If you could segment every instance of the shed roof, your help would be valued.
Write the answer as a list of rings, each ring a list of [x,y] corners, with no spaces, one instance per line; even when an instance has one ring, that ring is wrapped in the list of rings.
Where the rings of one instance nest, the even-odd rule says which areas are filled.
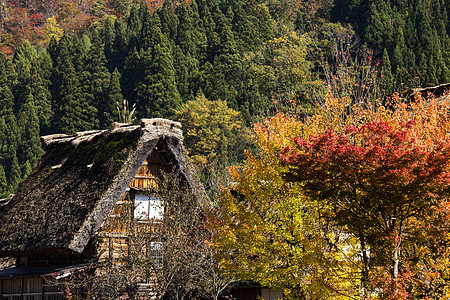
[[[93,237],[112,210],[116,202],[126,190],[142,164],[155,148],[162,148],[170,154],[170,161],[192,189],[199,191],[203,197],[201,186],[192,175],[182,143],[183,139],[180,123],[164,119],[142,119],[140,125],[116,125],[114,129],[82,132],[73,136],[57,135],[41,137],[46,146],[45,153],[35,169],[21,185],[16,193],[9,201],[0,203],[0,256],[17,256],[25,252],[44,252],[54,248],[81,253],[89,241]]]
[[[55,277],[56,279],[60,278],[65,277],[73,273],[84,269],[90,266],[86,264],[70,265],[72,266],[62,265],[48,265],[44,266],[22,267],[18,267],[8,268],[0,271],[0,279],[12,279],[16,278],[37,277]]]

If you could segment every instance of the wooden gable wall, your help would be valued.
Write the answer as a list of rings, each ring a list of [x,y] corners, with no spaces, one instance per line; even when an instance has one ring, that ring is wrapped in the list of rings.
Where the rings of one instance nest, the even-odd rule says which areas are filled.
[[[153,151],[151,155],[147,158],[139,169],[126,191],[115,205],[113,211],[105,221],[102,230],[99,234],[101,242],[98,246],[99,260],[105,260],[116,261],[128,254],[128,234],[136,224],[133,218],[134,200],[136,194],[155,193],[158,188],[158,177],[160,179],[163,172],[169,172],[166,162],[167,158],[160,151]],[[155,230],[161,220],[153,220],[140,220],[136,223],[148,232]]]

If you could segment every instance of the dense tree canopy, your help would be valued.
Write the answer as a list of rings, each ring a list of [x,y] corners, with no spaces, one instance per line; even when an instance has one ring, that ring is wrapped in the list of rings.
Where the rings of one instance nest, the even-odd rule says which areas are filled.
[[[360,239],[364,263],[363,276],[368,279],[369,262],[368,249],[374,264],[392,263],[392,273],[394,278],[398,277],[401,257],[400,252],[403,244],[413,237],[410,226],[415,224],[411,221],[417,218],[426,219],[439,208],[440,203],[447,200],[450,181],[449,171],[450,146],[447,140],[426,147],[417,139],[413,138],[407,129],[395,129],[383,122],[379,121],[365,124],[358,128],[348,128],[343,135],[337,135],[331,130],[321,135],[306,139],[294,138],[295,147],[287,147],[282,155],[282,162],[290,167],[285,175],[287,180],[301,183],[306,191],[311,197],[325,202],[331,206],[332,219]],[[407,128],[408,124],[402,124]]]
[[[0,198],[12,194],[34,166],[42,153],[39,135],[108,128],[113,121],[130,121],[142,117],[176,118],[183,123],[187,148],[213,201],[219,193],[221,182],[225,186],[218,201],[220,205],[212,226],[220,234],[215,242],[225,272],[229,275],[258,281],[267,286],[282,288],[287,297],[317,299],[373,297],[383,299],[448,297],[450,273],[447,173],[449,119],[447,101],[417,97],[401,98],[413,87],[446,83],[450,78],[449,24],[450,2],[441,0],[375,1],[345,0],[324,1],[310,0],[195,0],[23,1],[2,2],[0,12]],[[231,186],[225,170],[231,163],[237,166],[230,169]],[[251,124],[255,132],[253,146],[249,132]],[[284,153],[284,164],[280,159],[279,153]]]
[[[357,249],[348,248],[356,243],[352,237],[338,236],[338,232],[320,219],[319,202],[307,198],[300,185],[289,183],[283,179],[283,174],[287,169],[280,163],[277,153],[290,144],[293,137],[301,133],[303,125],[297,119],[279,115],[255,126],[257,144],[262,151],[258,156],[248,153],[245,166],[241,169],[237,166],[230,169],[233,184],[227,189],[223,189],[217,210],[213,215],[211,225],[216,231],[215,247],[220,251],[220,262],[228,275],[247,280],[256,280],[264,286],[283,289],[285,296],[290,299],[346,299],[346,296],[356,293],[359,265],[357,258]]]
[[[36,6],[27,8],[28,3],[17,4],[24,9],[17,10],[8,4],[6,13],[17,12],[17,22],[23,22],[23,35],[31,40],[20,43],[18,32],[14,37],[13,53],[5,51],[11,57],[2,57],[0,66],[2,102],[3,134],[10,133],[9,138],[2,141],[1,163],[9,186],[3,193],[11,192],[35,164],[41,152],[38,135],[58,132],[72,134],[79,131],[109,127],[113,121],[118,121],[118,111],[123,109],[123,99],[127,100],[130,107],[136,107],[135,117],[158,117],[173,118],[186,102],[193,100],[198,93],[221,106],[227,106],[241,113],[243,125],[247,125],[273,106],[272,97],[282,99],[293,74],[282,71],[283,66],[275,62],[283,53],[294,53],[293,62],[300,65],[293,68],[307,72],[311,65],[305,61],[305,49],[301,44],[302,38],[292,33],[293,42],[282,46],[282,53],[267,43],[277,34],[276,25],[266,4],[257,0],[251,6],[243,1],[168,1],[131,3],[125,8],[114,2],[86,2],[84,7],[70,0],[49,9],[53,2],[35,2]],[[211,153],[219,151],[220,161],[225,162],[242,150],[233,150],[235,131],[226,129],[219,136],[222,142]],[[36,30],[43,30],[42,38],[32,40],[28,20],[34,20]],[[18,130],[24,123],[32,121],[39,124],[29,124],[36,137],[30,138],[31,131]],[[17,24],[3,23],[1,35],[14,29]],[[256,59],[245,59],[262,55],[270,59],[269,63]],[[300,93],[303,80],[297,80],[294,93]],[[239,126],[240,118],[232,117],[231,126]],[[35,11],[44,17],[32,19],[31,13]],[[270,78],[270,86],[266,86],[266,78]],[[90,27],[82,31],[77,26]],[[29,147],[30,154],[25,150],[20,147]]]
[[[12,92],[13,114],[17,117],[30,97],[39,121],[39,134],[59,132],[71,133],[94,128],[107,128],[117,115],[117,109],[125,98],[136,107],[136,117],[173,117],[185,102],[202,92],[210,101],[223,100],[231,108],[239,112],[244,125],[249,125],[262,115],[282,110],[299,111],[304,114],[311,114],[312,102],[324,96],[319,79],[334,83],[333,96],[350,96],[353,100],[366,97],[377,87],[373,81],[378,80],[388,95],[412,74],[424,75],[427,80],[442,82],[446,77],[445,35],[446,21],[444,11],[440,23],[429,22],[425,17],[428,4],[419,4],[409,18],[422,25],[421,34],[433,43],[433,47],[416,47],[406,35],[412,25],[402,23],[403,17],[411,9],[408,3],[396,10],[396,4],[385,2],[367,7],[353,3],[317,3],[313,1],[227,1],[145,1],[140,3],[117,1],[85,1],[81,4],[70,0],[61,2],[43,1],[7,3],[2,12],[1,44],[3,52],[11,58],[2,58],[1,75],[6,95]],[[353,48],[342,48],[357,41],[351,29],[327,21],[327,13],[337,20],[353,22],[367,8],[372,16],[364,22],[366,28],[354,26],[367,45],[376,49],[375,54],[363,55]],[[386,39],[383,29],[388,14],[396,14],[399,26],[394,26],[398,32]],[[10,149],[6,157],[18,156],[18,165],[25,166],[23,151]],[[415,61],[422,73],[411,73],[409,63]],[[424,49],[408,60],[409,48]],[[374,69],[376,56],[381,58],[381,70]],[[10,166],[3,165],[7,179],[11,176]],[[441,2],[429,3],[433,8],[445,7]],[[6,127],[15,127],[9,117]],[[339,7],[344,8],[342,16],[337,13]],[[31,167],[36,159],[30,159]]]
[[[301,119],[279,115],[255,126],[256,140],[262,152],[257,156],[249,154],[243,168],[230,168],[233,184],[223,190],[212,227],[217,230],[216,246],[222,251],[222,262],[226,271],[247,278],[254,276],[267,285],[282,288],[288,297],[298,300],[299,294],[311,298],[352,297],[358,299],[408,299],[414,297],[440,297],[447,292],[448,248],[448,233],[449,140],[447,120],[448,114],[447,105],[433,98],[423,99],[419,95],[414,103],[409,104],[403,99],[398,98],[387,106],[351,105],[348,100],[329,98],[311,116]],[[303,272],[300,280],[290,277],[301,272],[291,268],[301,268]]]
[[[448,66],[449,66],[448,45],[449,36],[448,25],[449,2],[441,0],[395,1],[386,0],[372,1],[336,0],[331,13],[333,20],[352,23],[355,27],[356,31],[367,45],[376,51],[377,56],[381,59],[385,49],[392,64],[391,71],[399,85],[402,82],[410,86],[417,84],[417,79],[421,85],[430,86],[450,81]]]

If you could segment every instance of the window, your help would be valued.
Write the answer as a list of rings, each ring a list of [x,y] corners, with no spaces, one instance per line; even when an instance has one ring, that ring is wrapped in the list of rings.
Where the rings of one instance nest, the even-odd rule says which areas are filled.
[[[162,200],[155,196],[150,196],[143,194],[136,194],[135,197],[134,218],[142,220],[149,219],[162,220],[164,213],[164,205]]]
[[[151,262],[154,266],[155,268],[160,269],[163,267],[163,246],[162,242],[151,242],[150,245],[150,250]]]

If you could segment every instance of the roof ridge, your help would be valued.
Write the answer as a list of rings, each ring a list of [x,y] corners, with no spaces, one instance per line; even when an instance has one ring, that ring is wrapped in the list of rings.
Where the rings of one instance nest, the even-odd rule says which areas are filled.
[[[99,134],[107,132],[130,131],[137,129],[139,126],[146,129],[151,131],[154,130],[157,132],[167,130],[182,138],[183,135],[181,130],[182,126],[180,122],[172,121],[168,119],[160,118],[141,118],[140,124],[120,123],[116,122],[112,123],[112,128],[104,130],[92,130],[77,132],[73,135],[61,134],[53,134],[40,137],[46,146],[52,143],[58,142],[62,143],[67,142],[71,142],[76,145],[83,141],[88,140],[88,141]]]
[[[91,139],[98,134],[106,132],[129,131],[137,129],[139,126],[146,129],[150,130],[154,130],[157,132],[161,130],[168,130],[182,137],[183,133],[181,129],[181,123],[161,118],[141,118],[140,124],[120,123],[116,122],[112,123],[112,128],[108,129],[103,129],[80,131],[74,134],[70,135],[62,133],[59,133],[41,136],[41,140],[46,145],[56,142],[64,143],[65,142],[71,142],[76,145],[82,141]]]

